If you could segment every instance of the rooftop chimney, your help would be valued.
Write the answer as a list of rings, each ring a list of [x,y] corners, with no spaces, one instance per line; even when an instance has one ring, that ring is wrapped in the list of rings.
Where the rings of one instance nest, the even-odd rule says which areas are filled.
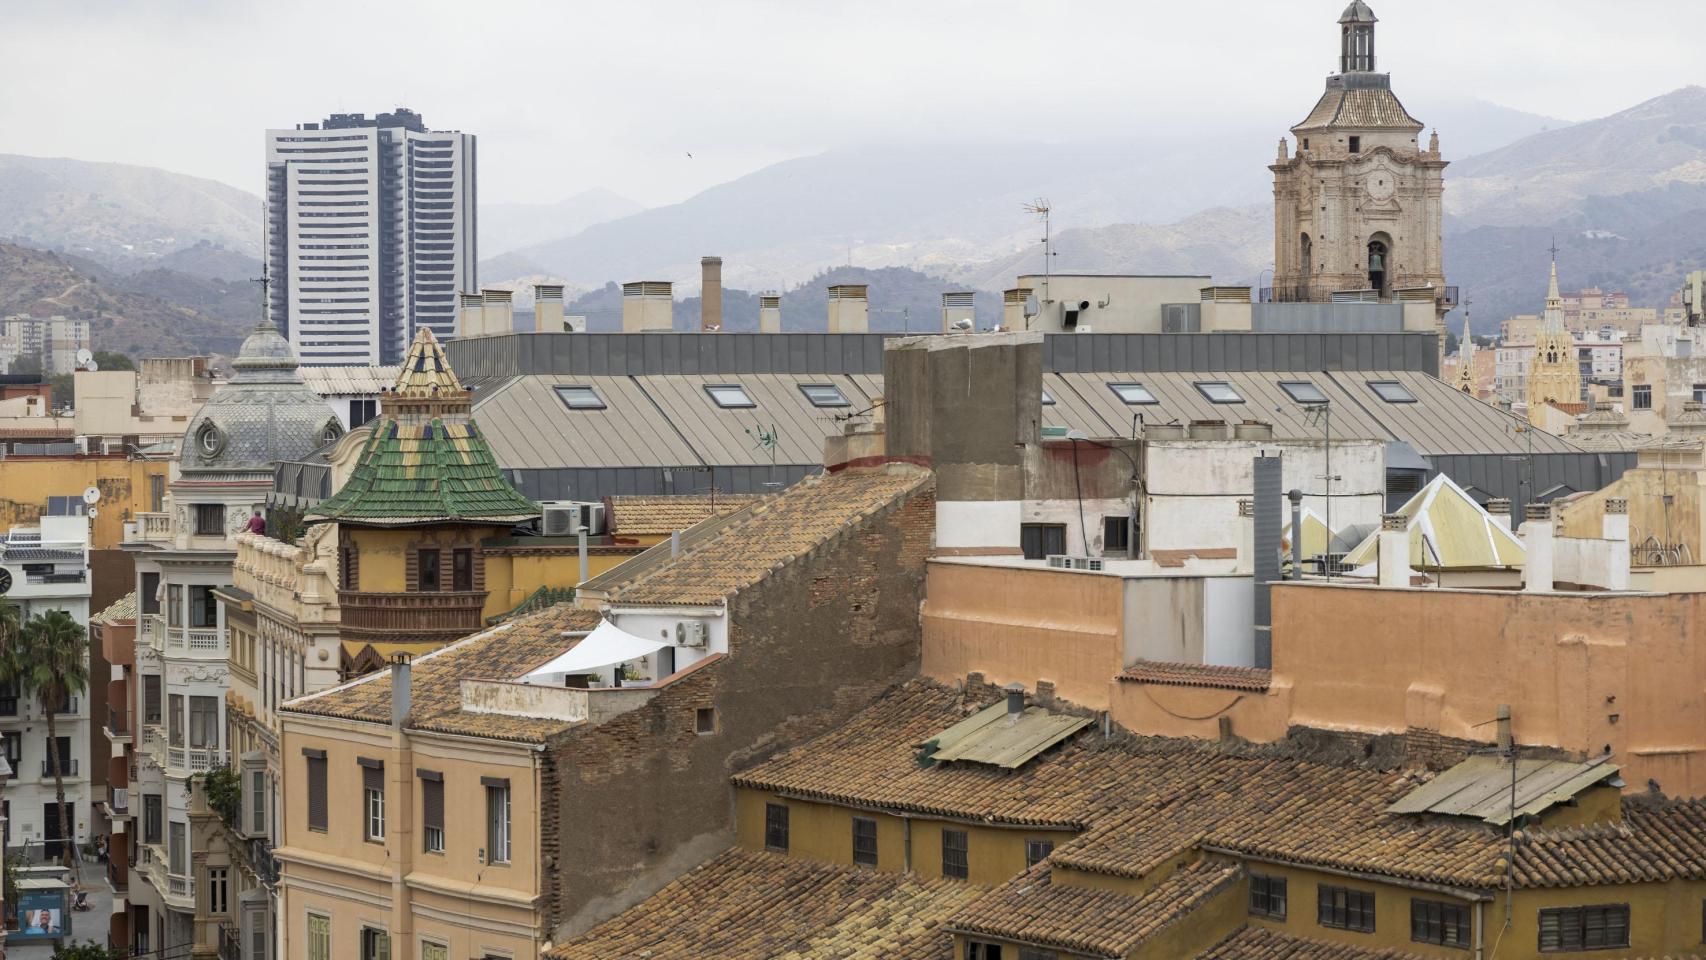
[[[1499,524],[1508,531],[1512,529],[1512,505],[1510,500],[1505,498],[1495,498],[1489,500],[1485,505],[1485,509],[1495,522]]]
[[[1013,683],[1005,687],[1007,710],[1007,720],[1009,724],[1016,723],[1023,715],[1025,708],[1025,689],[1021,684]]]
[[[1631,560],[1629,546],[1630,526],[1627,500],[1622,498],[1608,498],[1604,503],[1604,512],[1602,520],[1603,549],[1607,550],[1605,588],[1611,590],[1628,590]]]
[[[1408,565],[1410,551],[1406,517],[1401,514],[1384,514],[1378,536],[1378,584],[1383,587],[1406,587],[1410,585],[1411,569]]]
[[[1554,526],[1550,503],[1529,503],[1526,509],[1526,518],[1518,532],[1525,545],[1524,590],[1534,592],[1552,591],[1554,584]]]
[[[1006,290],[1003,295],[1003,306],[1002,327],[1003,331],[1021,331],[1027,329],[1026,312],[1032,292],[1030,288],[1019,287]]]
[[[622,327],[624,333],[659,332],[671,332],[673,328],[673,287],[670,281],[637,281],[623,284],[623,304]]]
[[[1507,704],[1500,704],[1496,711],[1496,719],[1497,741],[1500,749],[1508,751],[1512,748],[1514,741],[1512,725],[1511,707]]]
[[[863,284],[840,284],[828,286],[828,333],[868,333],[868,286]]]
[[[760,333],[782,333],[780,303],[781,297],[777,294],[761,294],[760,299],[759,329]]]
[[[971,292],[946,292],[941,295],[942,329],[944,333],[958,331],[971,332],[975,330],[975,294]]]
[[[722,261],[720,257],[708,256],[701,259],[702,278],[700,332],[719,332],[723,325],[721,271]]]
[[[482,295],[477,293],[459,293],[458,298],[458,308],[457,330],[459,337],[465,338],[482,335],[484,328],[484,301]]]
[[[512,291],[487,288],[482,291],[484,326],[484,335],[501,335],[514,333],[512,305],[513,296]]]
[[[539,332],[563,332],[566,328],[564,324],[564,286],[555,284],[535,284],[535,330]]]
[[[393,653],[390,659],[392,686],[392,726],[396,729],[402,729],[410,713],[412,696],[411,655],[406,652]]]

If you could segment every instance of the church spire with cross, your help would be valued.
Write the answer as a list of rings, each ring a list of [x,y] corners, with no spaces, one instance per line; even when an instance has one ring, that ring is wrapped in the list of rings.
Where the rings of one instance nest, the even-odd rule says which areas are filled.
[[[1543,323],[1538,333],[1527,381],[1527,400],[1531,422],[1538,408],[1545,403],[1579,404],[1581,400],[1581,377],[1573,337],[1565,322],[1562,297],[1559,291],[1557,268],[1557,248],[1555,241],[1549,249],[1551,260]]]

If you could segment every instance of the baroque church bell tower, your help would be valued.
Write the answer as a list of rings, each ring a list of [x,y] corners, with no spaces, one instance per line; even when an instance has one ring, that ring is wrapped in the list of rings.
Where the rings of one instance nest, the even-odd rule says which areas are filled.
[[[1376,72],[1376,17],[1364,0],[1353,0],[1341,15],[1339,72],[1327,77],[1324,94],[1305,119],[1292,128],[1296,153],[1288,153],[1288,141],[1281,137],[1274,173],[1275,220],[1274,301],[1329,302],[1338,294],[1359,299],[1404,300],[1433,299],[1443,342],[1443,317],[1454,305],[1447,296],[1442,267],[1443,172],[1448,163],[1440,157],[1437,133],[1421,144],[1422,123],[1409,114],[1391,90],[1389,74]]]

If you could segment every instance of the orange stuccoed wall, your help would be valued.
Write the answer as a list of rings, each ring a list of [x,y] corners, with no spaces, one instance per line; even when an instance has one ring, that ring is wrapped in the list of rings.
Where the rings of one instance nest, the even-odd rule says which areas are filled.
[[[1274,697],[1288,699],[1287,724],[1368,731],[1430,730],[1450,737],[1491,741],[1498,705],[1510,704],[1516,738],[1523,743],[1549,744],[1592,755],[1611,750],[1632,790],[1645,790],[1650,779],[1669,795],[1706,795],[1706,597],[1696,594],[1515,593],[1303,584],[1277,584],[1274,590]],[[1283,728],[1240,731],[1256,740],[1285,735]]]

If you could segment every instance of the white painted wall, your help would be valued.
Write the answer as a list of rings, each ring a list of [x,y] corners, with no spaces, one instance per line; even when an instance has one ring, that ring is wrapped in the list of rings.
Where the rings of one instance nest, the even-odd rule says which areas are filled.
[[[1149,443],[1145,463],[1147,499],[1144,514],[1147,550],[1236,547],[1241,537],[1237,501],[1253,497],[1253,460],[1259,453],[1282,456],[1282,490],[1302,489],[1306,506],[1325,516],[1327,459],[1325,445],[1321,441],[1237,440],[1179,440]],[[1378,524],[1385,508],[1385,441],[1376,440],[1335,440],[1331,450],[1332,473],[1341,478],[1332,484],[1332,525],[1339,530],[1349,524]],[[1279,509],[1289,519],[1290,501],[1282,498]]]
[[[606,618],[622,630],[642,638],[669,642],[674,650],[674,668],[678,671],[716,653],[726,653],[728,649],[728,628],[726,612],[721,607],[686,608],[631,607],[614,606],[606,612]],[[707,625],[707,645],[702,648],[675,647],[676,625],[685,620],[699,620]],[[662,679],[664,675],[660,670],[663,651],[645,658],[645,672],[654,680]],[[607,682],[613,670],[602,671]]]
[[[1203,663],[1215,665],[1255,666],[1254,631],[1254,582],[1252,577],[1205,578],[1203,594]]]
[[[994,548],[1018,550],[1020,546],[1020,527],[1024,511],[1022,501],[944,501],[936,504],[936,546],[940,549]]]

